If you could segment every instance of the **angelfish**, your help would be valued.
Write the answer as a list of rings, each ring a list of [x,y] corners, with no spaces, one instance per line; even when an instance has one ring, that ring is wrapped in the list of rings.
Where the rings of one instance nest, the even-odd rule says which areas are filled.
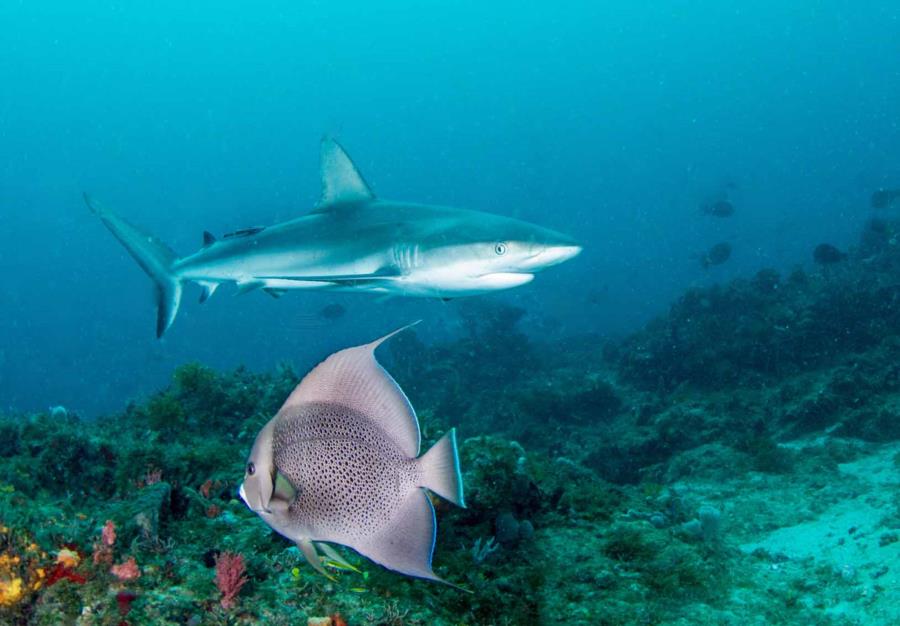
[[[436,534],[435,514],[427,490],[460,506],[465,507],[455,432],[453,428],[420,457],[420,438],[417,415],[401,388],[376,360],[374,350],[404,327],[368,344],[342,350],[325,359],[305,376],[277,413],[259,432],[249,456],[239,494],[246,504],[277,532],[295,543],[314,568],[328,577],[318,550],[334,563],[349,566],[329,544],[345,545],[386,568],[415,577],[442,581],[433,571],[431,563]]]

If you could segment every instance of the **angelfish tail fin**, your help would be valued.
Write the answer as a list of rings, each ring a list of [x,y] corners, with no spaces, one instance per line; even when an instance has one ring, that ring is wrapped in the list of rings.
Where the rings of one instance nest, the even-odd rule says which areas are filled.
[[[87,205],[101,220],[154,282],[157,305],[157,324],[156,329],[157,337],[161,337],[174,321],[181,301],[182,284],[173,268],[179,257],[160,240],[136,227],[98,203],[85,193],[84,198]]]
[[[451,429],[422,456],[418,461],[422,477],[422,486],[461,507],[465,507],[462,478],[461,474],[455,429]]]

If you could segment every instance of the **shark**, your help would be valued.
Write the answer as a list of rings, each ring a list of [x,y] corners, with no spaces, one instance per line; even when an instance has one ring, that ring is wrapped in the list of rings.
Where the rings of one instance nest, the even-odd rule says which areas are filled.
[[[346,151],[333,137],[325,136],[321,143],[321,197],[313,209],[303,216],[274,225],[240,229],[217,238],[205,230],[201,249],[181,258],[158,238],[135,226],[85,193],[84,201],[153,281],[157,308],[156,335],[162,337],[177,316],[185,285],[195,283],[201,288],[200,303],[204,302],[223,284],[235,285],[239,294],[259,290],[277,298],[291,290],[310,289],[372,293],[393,296],[451,299],[508,289],[531,283],[536,273],[579,255],[583,247],[567,235],[521,220],[485,212],[434,205],[385,200],[376,196]]]

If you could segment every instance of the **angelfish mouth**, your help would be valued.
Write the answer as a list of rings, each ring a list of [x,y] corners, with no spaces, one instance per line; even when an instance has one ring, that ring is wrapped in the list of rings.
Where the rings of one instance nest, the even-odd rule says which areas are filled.
[[[254,512],[261,515],[271,513],[271,512],[268,508],[260,506],[255,506],[250,502],[248,498],[243,484],[240,485],[239,491],[239,495],[249,509]]]
[[[247,498],[243,483],[241,484],[239,488],[239,495],[240,497],[248,507],[252,509],[252,508]]]

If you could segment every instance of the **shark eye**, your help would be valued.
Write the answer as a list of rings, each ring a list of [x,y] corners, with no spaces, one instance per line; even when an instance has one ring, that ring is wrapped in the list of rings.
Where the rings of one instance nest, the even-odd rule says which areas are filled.
[[[247,466],[246,471],[249,476],[253,476],[255,473],[255,466],[253,462],[249,462]]]
[[[504,242],[499,242],[495,244],[494,250],[497,255],[501,256],[505,254],[507,250],[507,244]]]

